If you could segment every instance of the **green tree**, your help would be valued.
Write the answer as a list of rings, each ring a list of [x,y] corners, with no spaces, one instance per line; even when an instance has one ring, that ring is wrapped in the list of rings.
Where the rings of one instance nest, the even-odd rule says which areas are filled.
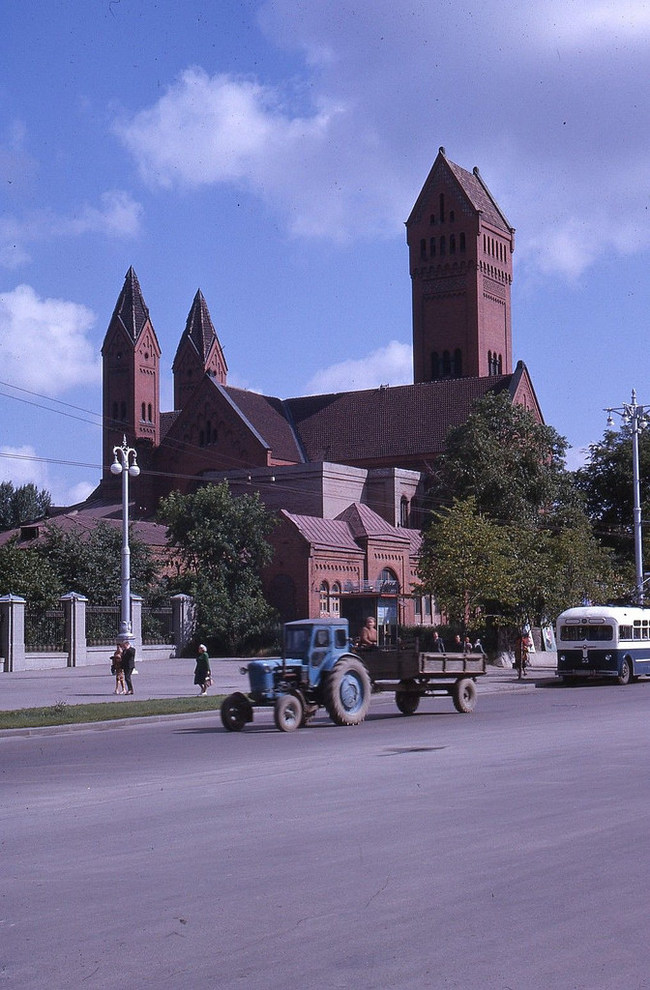
[[[120,530],[102,521],[93,529],[86,533],[75,531],[64,531],[54,524],[49,525],[43,542],[38,549],[42,559],[56,572],[59,582],[67,592],[72,591],[85,595],[93,604],[113,604],[121,593],[121,563],[122,535]],[[130,557],[131,591],[145,598],[157,577],[157,565],[149,546],[130,533],[129,539]]]
[[[218,485],[207,485],[188,495],[173,492],[161,501],[158,516],[168,526],[168,537],[181,555],[189,581],[189,589],[196,599],[199,636],[230,652],[241,650],[248,640],[262,632],[268,625],[274,614],[262,595],[261,570],[272,558],[272,549],[267,539],[276,523],[257,494],[233,497],[226,482]]]
[[[466,421],[448,432],[445,451],[438,464],[436,484],[432,490],[433,499],[447,505],[452,498],[464,499],[473,496],[479,511],[500,522],[525,521],[535,522],[541,510],[576,498],[563,464],[568,443],[551,427],[538,423],[532,413],[511,401],[508,395],[489,393],[474,404],[472,412]]]
[[[49,491],[37,489],[35,485],[30,483],[14,488],[11,481],[0,482],[0,531],[5,531],[19,526],[24,523],[43,518],[47,513],[51,505],[51,497]]]
[[[600,442],[590,445],[587,463],[574,473],[575,485],[584,495],[586,511],[601,542],[613,548],[619,559],[628,561],[633,559],[634,545],[633,520],[633,468],[632,437],[629,430],[624,429],[620,431],[606,430]],[[650,519],[650,434],[642,433],[639,438],[639,455],[642,508],[642,519]]]
[[[47,559],[44,559],[38,549],[22,549],[16,544],[18,540],[14,539],[0,547],[0,595],[13,594],[24,598],[33,609],[42,611],[55,606],[59,598],[66,590],[61,583],[58,575]]]
[[[507,530],[495,523],[479,512],[475,497],[454,499],[451,507],[435,512],[431,525],[424,533],[422,550],[419,563],[419,573],[423,591],[434,595],[440,608],[450,620],[463,626],[475,620],[480,612],[485,612],[489,602],[500,601],[502,611],[512,605],[513,597],[512,562]]]

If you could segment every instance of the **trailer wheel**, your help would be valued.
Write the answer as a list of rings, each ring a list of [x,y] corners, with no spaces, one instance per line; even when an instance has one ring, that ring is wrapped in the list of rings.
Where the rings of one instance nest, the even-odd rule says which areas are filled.
[[[418,708],[421,698],[419,694],[408,688],[416,686],[413,681],[402,681],[399,685],[395,695],[395,701],[399,711],[404,715],[409,716],[414,715]]]
[[[240,692],[236,692],[226,697],[222,703],[220,711],[222,723],[225,728],[230,731],[241,731],[247,722],[252,720],[252,711],[250,703],[246,697]]]
[[[304,711],[301,699],[297,695],[287,694],[282,694],[276,699],[274,707],[274,719],[277,730],[288,732],[292,732],[298,729],[302,723]]]
[[[617,678],[617,684],[624,686],[630,682],[632,676],[631,669],[631,662],[626,656],[622,662],[620,672]]]
[[[452,695],[454,706],[459,713],[471,713],[475,708],[477,697],[477,691],[475,683],[472,679],[466,678],[462,678],[454,683],[453,688]]]
[[[371,695],[371,682],[366,668],[358,659],[351,657],[343,657],[334,666],[327,680],[324,691],[326,708],[331,719],[337,725],[355,725],[363,722],[369,710]]]

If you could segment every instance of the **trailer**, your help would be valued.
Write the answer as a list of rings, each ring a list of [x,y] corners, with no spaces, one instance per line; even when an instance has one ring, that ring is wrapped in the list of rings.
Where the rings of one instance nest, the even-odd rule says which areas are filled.
[[[253,720],[255,708],[273,708],[276,727],[282,731],[289,732],[307,724],[322,706],[336,725],[357,725],[364,721],[369,709],[372,693],[393,692],[397,708],[404,715],[414,715],[423,697],[450,696],[458,713],[469,713],[474,710],[477,698],[476,679],[486,673],[485,658],[483,654],[454,652],[434,653],[420,652],[417,642],[411,647],[399,644],[362,650],[351,644],[347,619],[307,619],[284,624],[283,657],[254,660],[241,670],[249,679],[249,692],[234,692],[221,705],[221,721],[228,731],[240,731]]]

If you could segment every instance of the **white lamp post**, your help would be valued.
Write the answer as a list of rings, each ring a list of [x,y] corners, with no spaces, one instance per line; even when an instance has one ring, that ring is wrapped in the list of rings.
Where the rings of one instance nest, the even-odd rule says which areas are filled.
[[[650,422],[650,418],[646,407],[637,404],[636,391],[632,389],[631,403],[618,408],[609,408],[605,410],[608,414],[607,425],[611,428],[614,424],[612,413],[615,413],[621,417],[623,425],[631,428],[632,436],[633,462],[633,512],[635,559],[636,590],[637,604],[644,605],[644,586],[640,484],[639,457],[639,435]]]
[[[110,469],[112,474],[117,475],[122,474],[122,541],[121,564],[121,615],[118,642],[130,641],[133,637],[131,613],[130,574],[130,563],[128,503],[128,482],[129,476],[136,477],[141,473],[137,463],[137,452],[132,448],[128,447],[125,435],[122,446],[113,447],[114,461]]]

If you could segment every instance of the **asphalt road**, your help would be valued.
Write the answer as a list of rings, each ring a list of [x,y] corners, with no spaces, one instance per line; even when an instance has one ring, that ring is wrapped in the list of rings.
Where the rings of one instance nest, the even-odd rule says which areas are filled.
[[[650,797],[646,762],[650,682],[627,686],[551,687],[523,693],[484,695],[474,715],[457,715],[447,699],[426,701],[416,717],[398,717],[390,700],[378,703],[364,726],[337,729],[325,717],[293,735],[275,731],[270,711],[240,734],[226,733],[213,714],[136,726],[123,722],[99,728],[0,739],[2,897],[0,901],[0,983],[11,987],[170,988],[368,990],[394,988],[633,990],[650,987],[650,950],[648,946]]]

